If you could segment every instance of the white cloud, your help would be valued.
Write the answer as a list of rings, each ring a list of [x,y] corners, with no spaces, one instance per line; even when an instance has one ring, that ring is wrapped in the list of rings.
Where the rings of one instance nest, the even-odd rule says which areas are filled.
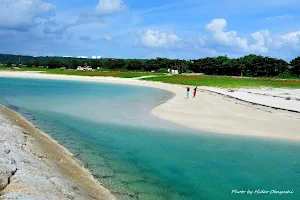
[[[123,0],[99,0],[99,2],[96,7],[94,11],[84,12],[83,12],[79,14],[77,22],[76,21],[75,25],[84,24],[95,23],[93,22],[104,24],[105,22],[105,16],[111,15],[127,9],[127,7],[124,3]]]
[[[293,32],[282,35],[275,36],[274,46],[277,48],[288,47],[300,48],[300,31],[296,31],[298,32]]]
[[[128,7],[124,4],[123,0],[99,0],[99,2],[96,8],[96,10],[97,14],[102,15],[108,15],[119,12],[120,11],[124,10]]]
[[[292,32],[280,35],[271,34],[269,30],[262,30],[254,32],[242,37],[240,37],[236,31],[226,31],[227,23],[226,19],[215,19],[205,26],[206,31],[210,33],[202,36],[196,36],[186,39],[181,39],[174,33],[168,33],[150,29],[146,31],[138,33],[138,36],[136,40],[136,45],[141,44],[148,47],[156,47],[173,48],[175,47],[184,51],[188,51],[192,49],[196,52],[205,52],[205,54],[214,55],[234,55],[236,57],[251,53],[267,55],[281,55],[283,57],[288,57],[288,55],[283,55],[282,52],[291,52],[288,54],[296,54],[300,49],[300,31]]]
[[[240,52],[241,50],[245,53],[267,53],[269,50],[268,46],[272,43],[272,39],[268,30],[263,30],[255,32],[250,35],[256,43],[250,44],[247,38],[243,38],[236,36],[238,35],[236,31],[230,31],[226,32],[227,22],[225,19],[214,19],[210,23],[206,25],[206,31],[212,33],[214,41],[219,45],[224,46],[226,46],[230,48],[238,48]],[[233,49],[231,49],[235,51],[237,50]]]
[[[252,44],[250,47],[252,51],[257,52],[265,53],[268,52],[268,48],[265,46],[267,45],[273,42],[272,41],[270,34],[268,30],[262,30],[257,32],[251,34],[251,35],[255,41],[256,39],[256,44]]]
[[[206,25],[206,29],[207,31],[212,33],[213,35],[214,40],[219,44],[227,46],[235,46],[241,48],[245,50],[248,48],[248,41],[237,36],[237,32],[235,31],[230,31],[226,32],[227,21],[224,19],[215,19],[211,21],[211,23]]]
[[[168,33],[162,32],[155,30],[150,30],[150,29],[148,30],[142,34],[140,38],[143,45],[151,47],[167,47],[175,45],[176,43],[180,41],[179,37],[176,35],[172,33]]]
[[[30,29],[32,26],[36,25],[43,20],[47,19],[55,14],[55,6],[49,3],[44,2],[40,0],[0,0],[0,28],[7,29],[22,30],[22,31]]]
[[[282,15],[273,17],[269,17],[265,18],[266,21],[270,22],[279,21],[277,20],[282,20],[292,18],[294,18],[288,14],[284,14],[286,15]]]

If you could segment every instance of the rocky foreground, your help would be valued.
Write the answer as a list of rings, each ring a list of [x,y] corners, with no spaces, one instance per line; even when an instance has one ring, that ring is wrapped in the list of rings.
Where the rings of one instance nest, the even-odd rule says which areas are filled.
[[[0,105],[0,199],[49,199],[53,200],[76,199],[114,199],[114,197],[97,181],[90,174],[68,151],[41,133],[17,114]]]

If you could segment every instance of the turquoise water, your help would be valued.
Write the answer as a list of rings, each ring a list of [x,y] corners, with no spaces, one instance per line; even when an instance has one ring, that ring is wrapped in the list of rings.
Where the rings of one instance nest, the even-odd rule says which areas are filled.
[[[264,199],[300,199],[300,144],[295,142],[216,134],[194,131],[157,118],[151,114],[152,108],[164,102],[173,96],[171,93],[155,89],[140,87],[106,84],[43,80],[0,78],[0,103],[5,105],[21,113],[39,128],[47,133],[66,147],[90,169],[96,177],[120,199],[197,199],[201,200],[246,199]],[[242,190],[275,190],[282,191],[289,190],[295,193],[287,195],[261,194],[231,194],[233,189]]]

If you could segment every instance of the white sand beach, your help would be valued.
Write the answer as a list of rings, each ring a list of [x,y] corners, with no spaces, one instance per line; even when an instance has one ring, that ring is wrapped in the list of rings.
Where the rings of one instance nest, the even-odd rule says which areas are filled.
[[[298,96],[299,90],[287,89],[283,89],[285,94],[293,94],[288,102],[285,98],[272,97],[278,95],[278,88],[272,93],[272,89],[263,90],[255,89],[255,93],[253,90],[243,89],[232,93],[224,89],[204,87],[200,87],[196,99],[191,98],[187,100],[185,96],[186,91],[184,86],[155,82],[143,81],[135,79],[125,79],[109,77],[86,77],[80,76],[58,75],[45,74],[33,72],[16,72],[0,71],[0,77],[11,77],[34,78],[44,79],[67,80],[95,82],[133,85],[157,88],[173,92],[176,96],[167,102],[153,109],[153,114],[163,119],[188,127],[202,131],[227,134],[231,134],[252,136],[293,140],[300,140],[300,114],[298,113],[300,106],[300,102]],[[285,111],[286,109],[296,111],[296,112]],[[271,107],[281,108],[285,110],[271,108]],[[250,94],[252,91],[251,95],[245,95],[245,93]],[[265,94],[268,95],[262,95],[258,92]]]

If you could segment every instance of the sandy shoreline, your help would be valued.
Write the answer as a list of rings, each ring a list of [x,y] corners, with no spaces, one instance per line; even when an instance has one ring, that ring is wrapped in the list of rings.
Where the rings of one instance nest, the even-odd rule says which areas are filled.
[[[27,72],[9,72],[1,71],[0,77],[12,77],[63,80],[80,81],[106,83],[134,85],[156,88],[166,90],[175,94],[175,97],[167,102],[153,109],[152,113],[160,118],[191,128],[202,131],[227,134],[241,135],[292,140],[300,140],[299,128],[300,114],[282,110],[275,109],[244,102],[225,96],[217,94],[213,91],[208,91],[206,87],[201,88],[196,99],[185,99],[185,90],[184,86],[156,82],[142,81],[134,79],[126,79],[107,77],[87,77],[81,76],[55,75]],[[300,105],[299,100],[297,105],[295,102],[295,106]]]
[[[0,154],[0,199],[82,199],[114,199],[116,198],[93,177],[89,170],[86,169],[81,162],[74,157],[69,151],[52,139],[45,133],[37,129],[29,122],[19,114],[1,105],[0,106],[0,129],[1,133]]]
[[[90,77],[59,75],[52,75],[28,72],[0,72],[0,77],[30,78],[60,80],[80,81],[106,83],[134,85],[156,88],[166,90],[175,94],[175,97],[163,104],[153,109],[152,113],[160,118],[191,128],[207,132],[261,137],[292,140],[300,140],[299,128],[300,114],[266,107],[252,104],[234,99],[226,95],[226,91],[215,88],[200,87],[197,98],[189,100],[185,99],[185,88],[181,85],[175,85],[156,82],[141,81],[136,79],[126,79],[103,77]],[[54,185],[56,189],[62,187],[64,188],[52,193],[53,197],[64,199],[71,197],[77,199],[115,199],[115,197],[96,180],[86,168],[66,149],[48,136],[48,135],[37,129],[33,125],[20,115],[0,105],[0,129],[8,130],[7,137],[11,137],[11,134],[15,134],[21,138],[27,138],[23,142],[8,146],[16,152],[12,155],[24,154],[30,158],[36,165],[41,165],[45,169],[38,175],[45,179],[44,184]],[[42,197],[48,193],[43,193],[43,191],[34,189],[32,184],[35,180],[29,179],[29,185],[25,183],[28,179],[23,179],[20,173],[29,169],[29,176],[32,177],[32,163],[28,164],[26,169],[26,162],[16,159],[20,163],[25,162],[12,170],[9,179],[10,184],[6,186],[4,190],[0,191],[0,198],[8,199],[17,195],[30,195],[34,194]],[[0,158],[0,165],[4,163],[11,165],[9,154],[1,157],[8,158],[8,162]],[[0,148],[7,148],[6,143],[2,141]],[[298,99],[298,94],[295,94],[294,99]],[[16,142],[14,137],[11,141]],[[45,178],[45,174],[50,177]],[[18,171],[12,171],[16,168]],[[0,169],[0,178],[2,173]]]

